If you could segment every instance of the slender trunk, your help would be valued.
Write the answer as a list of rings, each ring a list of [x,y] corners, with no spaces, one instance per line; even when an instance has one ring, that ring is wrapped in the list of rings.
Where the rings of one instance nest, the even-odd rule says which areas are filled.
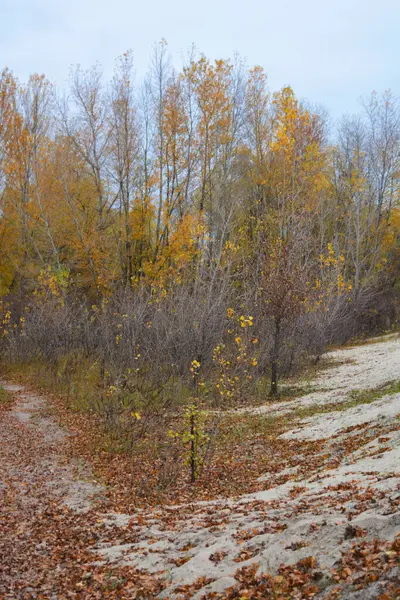
[[[272,355],[271,368],[271,379],[270,394],[275,397],[278,393],[279,366],[280,335],[280,319],[275,319],[275,323],[274,342]]]
[[[191,479],[191,483],[194,483],[196,480],[196,462],[197,464],[196,455],[195,432],[196,431],[195,424],[195,417],[192,413],[190,420],[191,447],[190,454],[190,459]]]

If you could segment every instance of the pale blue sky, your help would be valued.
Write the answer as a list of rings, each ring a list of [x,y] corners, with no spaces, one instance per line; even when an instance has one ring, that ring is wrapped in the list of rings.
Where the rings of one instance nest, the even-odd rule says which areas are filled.
[[[227,58],[238,52],[251,65],[260,64],[267,70],[271,90],[290,83],[299,97],[324,105],[334,117],[357,110],[359,97],[368,95],[372,90],[383,91],[389,88],[400,96],[399,66],[400,50],[400,0],[168,0],[0,0],[0,67],[7,66],[23,81],[32,72],[42,72],[52,81],[63,87],[71,64],[79,63],[86,67],[96,61],[103,64],[106,75],[111,74],[115,58],[127,49],[134,51],[138,79],[145,72],[153,44],[163,38],[167,40],[174,63],[178,68],[192,43],[209,58]]]

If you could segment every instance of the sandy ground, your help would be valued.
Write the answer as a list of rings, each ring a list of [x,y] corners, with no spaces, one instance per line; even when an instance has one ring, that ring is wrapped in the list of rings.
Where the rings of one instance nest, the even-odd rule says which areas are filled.
[[[158,596],[166,598],[179,597],[178,587],[192,584],[203,577],[213,581],[200,587],[194,597],[199,598],[213,592],[221,592],[236,583],[234,576],[238,568],[257,563],[259,571],[275,573],[281,564],[294,564],[307,556],[316,556],[322,571],[328,572],[359,535],[366,539],[392,540],[400,531],[400,394],[391,394],[366,405],[359,405],[346,410],[318,414],[285,433],[283,437],[321,441],[319,452],[331,458],[323,467],[309,468],[306,480],[297,474],[297,469],[285,469],[280,473],[288,479],[283,485],[272,485],[264,491],[235,498],[137,512],[133,515],[115,514],[96,514],[96,521],[113,535],[99,536],[90,549],[97,564],[130,565],[167,581],[167,588]],[[39,485],[58,503],[79,514],[90,510],[103,489],[93,478],[88,465],[66,463],[58,451],[59,444],[67,434],[55,421],[44,398],[3,382],[3,386],[15,394],[16,401],[2,421],[2,441],[6,472],[0,485],[0,493],[12,486],[28,507],[32,501],[40,503],[40,496],[35,491]],[[379,342],[333,352],[329,356],[338,363],[325,372],[312,384],[318,390],[295,401],[259,407],[252,412],[269,413],[294,410],[298,407],[345,401],[353,390],[374,388],[400,379],[400,337],[390,337]],[[34,436],[41,436],[41,451],[37,461],[22,474],[18,470],[15,449],[24,435],[34,449]],[[348,598],[376,598],[380,589],[374,588],[377,595],[347,595]],[[124,532],[129,531],[134,543],[124,543]],[[355,446],[348,449],[352,438]]]
[[[171,584],[163,595],[169,598],[175,586],[189,585],[201,577],[209,577],[216,580],[197,593],[199,598],[207,592],[220,592],[235,583],[233,576],[238,567],[259,563],[259,571],[275,572],[281,564],[293,564],[307,556],[318,556],[321,568],[332,567],[340,556],[355,540],[348,533],[349,523],[366,531],[366,538],[393,539],[400,530],[400,393],[382,398],[371,404],[358,406],[344,411],[321,414],[303,422],[300,428],[288,432],[283,436],[326,441],[322,451],[337,455],[335,468],[315,472],[306,480],[296,480],[296,473],[292,474],[292,481],[265,491],[226,501],[204,503],[141,515],[137,518],[125,515],[109,515],[109,519],[122,525],[133,524],[140,540],[137,544],[116,545],[109,543],[95,549],[108,561],[134,564],[155,573],[166,572]],[[312,385],[323,388],[295,401],[264,406],[247,412],[267,413],[286,411],[302,406],[345,401],[352,390],[371,389],[400,379],[400,337],[394,336],[380,342],[333,352],[328,356],[339,365],[326,371]],[[353,434],[347,428],[359,433],[361,425],[372,432],[374,438],[341,459],[341,440]]]
[[[97,482],[92,479],[91,471],[89,465],[79,462],[73,463],[62,461],[58,451],[60,443],[68,434],[48,413],[48,405],[45,398],[34,393],[26,391],[22,386],[1,382],[0,383],[4,389],[15,394],[17,399],[12,409],[6,417],[11,423],[16,421],[24,425],[29,433],[42,436],[46,451],[45,455],[36,463],[36,467],[50,493],[69,508],[77,512],[86,512],[92,507],[92,499],[102,492],[104,488]],[[24,482],[26,483],[26,474],[24,474]],[[3,423],[3,433],[6,427]]]
[[[309,406],[317,404],[321,405],[346,401],[353,390],[365,390],[377,388],[400,378],[400,337],[398,333],[381,338],[380,343],[373,339],[371,343],[329,352],[324,356],[335,366],[322,371],[314,381],[303,382],[316,390],[311,393],[292,401],[275,403],[248,409],[243,409],[243,412],[258,414],[274,412],[288,412],[300,406]]]

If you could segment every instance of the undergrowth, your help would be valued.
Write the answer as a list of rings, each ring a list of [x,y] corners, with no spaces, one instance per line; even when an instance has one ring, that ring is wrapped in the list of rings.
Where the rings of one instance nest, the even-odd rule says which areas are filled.
[[[12,400],[12,394],[6,390],[1,386],[0,387],[0,406],[6,407],[4,406],[8,407]]]

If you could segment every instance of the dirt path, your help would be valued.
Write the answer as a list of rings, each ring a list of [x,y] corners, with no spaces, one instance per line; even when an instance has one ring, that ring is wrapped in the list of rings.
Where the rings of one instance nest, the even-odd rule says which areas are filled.
[[[79,462],[75,463],[68,461],[62,451],[63,440],[68,435],[49,414],[51,409],[45,398],[29,392],[20,386],[10,385],[3,382],[3,387],[14,395],[15,401],[11,410],[1,410],[0,415],[0,598],[5,600],[24,599],[39,599],[62,600],[68,598],[120,598],[117,582],[129,578],[134,589],[158,589],[150,581],[141,583],[141,577],[135,574],[135,569],[112,571],[108,568],[94,565],[95,555],[87,550],[94,544],[114,536],[114,528],[103,526],[95,506],[104,491],[102,486],[93,480],[89,466]],[[149,590],[144,597],[154,597],[153,593]],[[133,593],[124,597],[134,597]]]
[[[3,421],[3,434],[7,436],[3,442],[4,447],[12,450],[12,455],[7,462],[9,468],[16,457],[19,464],[28,448],[20,448],[17,457],[13,450],[19,446],[18,434],[24,434],[23,445],[33,445],[29,452],[28,458],[35,457],[35,464],[27,466],[23,479],[15,478],[13,485],[21,494],[21,485],[24,490],[23,497],[30,497],[32,487],[37,489],[39,482],[42,491],[46,490],[59,501],[77,512],[84,512],[90,509],[92,505],[92,499],[102,492],[102,486],[91,478],[90,466],[81,464],[62,461],[60,454],[60,446],[68,433],[60,427],[49,414],[49,407],[45,398],[36,394],[25,391],[23,387],[3,382],[2,387],[6,390],[16,395],[16,402]]]
[[[280,485],[265,475],[265,491],[237,498],[178,507],[164,507],[131,515],[100,513],[96,503],[105,490],[94,480],[87,465],[70,463],[63,457],[62,444],[67,435],[52,417],[46,400],[19,387],[3,384],[16,398],[11,410],[1,412],[0,483],[2,513],[0,547],[0,598],[79,598],[224,597],[239,598],[255,582],[259,585],[262,571],[276,576],[273,584],[264,578],[262,585],[276,585],[278,590],[285,589],[281,598],[377,598],[387,590],[383,599],[400,597],[399,561],[400,547],[391,543],[400,532],[400,393],[389,393],[369,403],[352,406],[345,410],[318,414],[284,436],[319,441],[314,465],[308,465],[306,477],[292,469],[283,469],[279,475],[286,481]],[[295,406],[322,405],[333,399],[346,401],[352,389],[370,388],[400,379],[400,338],[391,338],[379,343],[336,352],[333,357],[346,363],[330,369],[317,383],[322,389],[300,399]],[[285,587],[291,581],[303,592],[291,595]],[[293,402],[264,410],[293,410]],[[366,587],[360,592],[354,591],[353,582]],[[224,592],[232,586],[240,586],[242,591]]]

